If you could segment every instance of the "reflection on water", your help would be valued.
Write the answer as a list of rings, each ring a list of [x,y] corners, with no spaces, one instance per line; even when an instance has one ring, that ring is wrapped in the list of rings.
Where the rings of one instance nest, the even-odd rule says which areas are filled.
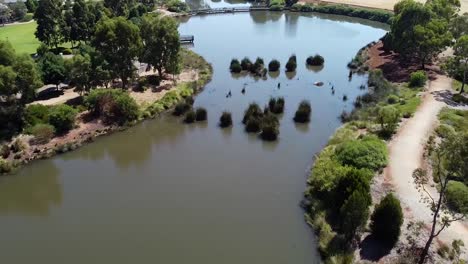
[[[14,176],[0,179],[1,263],[111,263],[116,264],[137,263],[190,263],[201,264],[222,263],[227,264],[250,263],[319,263],[313,232],[304,224],[302,208],[298,207],[304,190],[307,173],[313,155],[325,145],[329,137],[340,124],[338,117],[344,109],[351,110],[354,98],[365,92],[358,87],[366,82],[366,75],[355,75],[349,80],[346,65],[360,47],[384,35],[385,31],[336,16],[287,14],[275,11],[193,17],[179,25],[180,33],[195,35],[194,50],[202,55],[214,66],[213,79],[196,98],[195,107],[206,107],[209,121],[190,125],[183,124],[181,119],[168,114],[106,137],[99,138],[93,143],[50,160],[35,162]],[[285,113],[281,116],[279,141],[262,142],[257,135],[245,133],[241,122],[244,111],[251,101],[265,106],[270,97],[285,97]],[[267,74],[267,78],[255,78],[249,75],[231,75],[228,68],[231,58],[241,59],[246,56],[250,58],[262,57],[267,65],[272,59],[278,59],[282,66],[280,72]],[[292,120],[298,105],[304,99],[310,101],[312,106],[311,124],[296,125]],[[305,64],[306,57],[318,53],[325,57],[326,67],[318,71],[308,69]],[[226,110],[232,113],[233,127],[221,130],[218,125],[220,114]],[[285,63],[292,53],[297,54],[298,66],[295,73],[285,73]],[[226,5],[230,3],[221,2],[194,2],[194,5]],[[325,86],[317,87],[312,84],[322,80]],[[342,94],[347,94],[349,101],[342,102]],[[335,86],[336,94],[331,94],[331,86]],[[233,96],[225,98],[230,90]]]
[[[22,175],[7,177],[0,177],[0,216],[5,215],[20,215],[47,216],[50,212],[51,208],[60,206],[62,201],[62,188],[59,182],[59,176],[60,172],[51,160],[40,162],[40,165],[36,163],[26,167],[23,171]],[[34,172],[35,177],[28,177],[28,176]]]

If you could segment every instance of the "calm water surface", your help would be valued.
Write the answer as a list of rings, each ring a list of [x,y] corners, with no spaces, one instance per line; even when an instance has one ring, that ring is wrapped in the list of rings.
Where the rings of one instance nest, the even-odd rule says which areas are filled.
[[[349,81],[346,65],[360,47],[381,37],[385,31],[381,28],[337,17],[259,12],[230,15],[195,17],[180,25],[180,33],[195,35],[194,50],[204,56],[214,67],[213,80],[197,98],[195,104],[207,108],[209,119],[207,123],[183,125],[180,120],[168,115],[141,124],[126,131],[102,138],[74,152],[31,164],[12,177],[0,177],[0,263],[198,263],[202,264],[213,263],[319,263],[313,233],[306,225],[299,205],[312,157],[326,144],[328,138],[339,125],[338,115],[344,110],[352,109],[352,100],[362,92],[358,87],[366,81],[366,76],[355,76]],[[284,96],[286,100],[286,113],[280,117],[280,137],[277,142],[267,143],[245,133],[241,124],[242,114],[248,103],[256,101],[263,106],[271,96]],[[274,58],[281,60],[283,68],[288,56],[297,54],[298,68],[296,74],[286,75],[283,70],[278,76],[268,76],[267,80],[257,80],[248,76],[231,76],[228,70],[230,59],[261,56],[268,62]],[[311,124],[295,125],[291,120],[298,104],[303,98],[311,102],[313,110]],[[307,55],[322,54],[326,60],[324,69],[307,69],[304,64]],[[233,111],[234,128],[222,130],[216,126],[222,110]],[[322,87],[313,86],[314,81],[326,82]],[[336,93],[332,95],[329,82],[335,87]],[[350,99],[346,102],[341,101],[344,94]],[[230,89],[233,97],[225,98]],[[240,92],[245,84],[246,94]]]

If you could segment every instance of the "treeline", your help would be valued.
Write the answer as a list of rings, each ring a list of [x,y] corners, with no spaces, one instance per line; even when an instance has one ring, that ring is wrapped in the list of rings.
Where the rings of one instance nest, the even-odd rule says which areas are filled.
[[[24,22],[30,21],[32,18],[32,14],[35,10],[35,6],[37,6],[37,0],[28,0],[25,2],[19,0],[15,2],[3,3],[0,6],[0,23],[15,22],[15,21]]]
[[[362,8],[343,5],[337,5],[321,4],[317,5],[311,4],[294,4],[289,10],[299,12],[314,12],[328,14],[341,15],[353,17],[366,19],[379,22],[390,24],[393,16],[392,12],[383,10],[375,9]]]
[[[59,0],[42,0],[37,3],[34,16],[38,24],[36,35],[42,42],[34,59],[27,55],[17,55],[11,45],[5,41],[0,42],[0,121],[3,125],[0,130],[0,138],[7,139],[25,127],[24,113],[25,105],[36,99],[36,90],[44,84],[55,84],[58,90],[60,83],[67,83],[82,94],[86,94],[96,87],[108,87],[117,79],[123,89],[128,88],[130,82],[137,78],[136,62],[146,63],[147,70],[152,69],[158,72],[157,76],[140,81],[144,86],[151,78],[151,83],[157,85],[164,74],[178,74],[181,69],[180,46],[176,20],[169,17],[160,17],[156,14],[146,12],[154,7],[155,1],[111,1],[97,2],[80,0],[63,2]],[[71,43],[73,50],[57,47],[65,43]],[[67,59],[57,53],[73,54],[72,58]]]

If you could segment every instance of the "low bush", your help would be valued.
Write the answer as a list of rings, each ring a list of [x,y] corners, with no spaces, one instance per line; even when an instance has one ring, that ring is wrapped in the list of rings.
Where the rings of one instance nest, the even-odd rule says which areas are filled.
[[[393,194],[388,194],[377,204],[371,217],[371,222],[370,227],[373,235],[375,235],[380,241],[384,242],[393,246],[398,240],[401,230],[401,226],[403,223],[403,214],[400,202]]]
[[[242,122],[247,125],[247,121],[251,118],[261,118],[263,115],[263,113],[261,109],[258,104],[254,103],[251,103],[248,107],[244,114],[244,116]]]
[[[18,138],[13,141],[14,142],[10,145],[10,149],[13,153],[17,153],[22,151],[26,149],[27,146],[26,145],[20,138]]]
[[[69,48],[65,48],[64,50],[63,48],[62,54],[65,55],[72,55],[73,53],[73,51]]]
[[[448,183],[447,190],[447,202],[451,209],[459,213],[467,213],[468,211],[468,188],[464,183],[456,181],[451,181]]]
[[[452,100],[457,103],[460,104],[468,104],[468,97],[465,96],[461,94],[457,93],[452,96]]]
[[[353,166],[357,168],[366,168],[374,171],[378,170],[382,168],[387,164],[388,154],[387,148],[385,142],[375,137],[369,136],[358,140],[353,140],[345,142],[338,146],[336,150],[336,157],[338,161],[345,165]]]
[[[246,132],[251,133],[258,133],[261,129],[261,118],[253,116],[252,116],[246,121],[245,128]]]
[[[32,20],[34,15],[33,13],[28,13],[19,21],[22,22],[28,22]]]
[[[240,62],[236,59],[232,59],[230,65],[230,71],[233,73],[239,73],[243,70],[242,69]]]
[[[421,71],[418,71],[411,73],[409,82],[409,86],[412,87],[421,87],[425,85],[427,80],[427,76],[425,72],[420,70]]]
[[[1,158],[0,159],[0,174],[10,173],[13,169],[13,168],[12,164],[8,161]]]
[[[190,110],[185,114],[184,121],[186,123],[191,123],[195,122],[196,119],[196,115],[195,111],[191,110]]]
[[[23,116],[26,127],[31,127],[37,124],[46,123],[50,122],[49,121],[49,107],[45,106],[41,104],[31,104],[33,105],[28,105],[25,109],[24,114]]]
[[[297,111],[295,112],[294,121],[300,123],[305,123],[310,122],[311,108],[311,107],[310,103],[306,101],[302,101],[299,105]]]
[[[47,124],[38,124],[30,128],[29,132],[34,136],[34,139],[31,141],[35,144],[44,144],[49,142],[53,137],[55,133],[55,127],[51,125]]]
[[[9,156],[11,151],[10,150],[9,146],[6,144],[5,144],[0,147],[0,157],[4,159],[7,159]]]
[[[387,102],[390,104],[394,104],[398,102],[399,101],[399,97],[396,95],[392,95],[394,94],[390,95],[387,99]]]
[[[276,114],[280,114],[284,112],[285,101],[283,97],[278,97],[280,98],[271,98],[269,101],[268,108],[269,106],[269,111]]]
[[[401,113],[400,112],[396,107],[392,106],[388,105],[390,106],[384,106],[379,108],[377,114],[377,121],[380,123],[381,127],[381,132],[385,135],[389,136],[389,135],[393,134],[399,122]]]
[[[446,124],[442,124],[438,126],[435,131],[439,137],[443,138],[447,138],[455,134],[457,134],[456,133],[455,129],[451,126]]]
[[[286,2],[285,0],[270,0],[269,2],[269,6],[270,10],[274,11],[278,11],[282,10],[285,6]]]
[[[294,72],[296,70],[297,66],[297,60],[296,55],[292,55],[288,60],[288,62],[286,64],[286,71],[289,72]]]
[[[68,131],[74,127],[76,115],[77,115],[77,110],[72,107],[68,105],[62,104],[63,105],[58,105],[51,108],[49,115],[49,122],[51,125],[55,127],[55,131],[60,134],[68,132]]]
[[[271,72],[275,72],[279,70],[280,68],[280,62],[278,60],[274,59],[268,64],[268,70]]]
[[[102,118],[105,122],[123,124],[137,119],[139,115],[139,108],[136,102],[127,92],[120,89],[96,89],[91,91],[89,95],[85,99],[85,104],[92,113]],[[169,92],[162,100],[167,97],[169,97],[171,92]]]
[[[321,56],[317,54],[318,55],[311,56],[307,58],[306,63],[307,65],[312,66],[320,66],[324,64],[324,58]]]
[[[220,122],[219,123],[220,127],[224,128],[228,127],[232,125],[232,117],[231,113],[227,112],[223,112],[220,118]]]
[[[196,121],[203,121],[207,120],[207,110],[205,108],[201,108],[201,107],[196,109]]]
[[[276,140],[279,134],[279,122],[278,118],[274,115],[270,113],[268,113],[262,118],[261,129],[262,131],[260,135],[263,140],[272,141]]]
[[[146,80],[149,85],[158,86],[160,85],[160,77],[156,75],[148,75],[146,78]]]
[[[168,10],[172,12],[178,12],[176,13],[186,12],[190,10],[189,6],[186,3],[179,0],[169,0],[166,4]]]
[[[304,10],[300,11],[309,11],[320,13],[332,14],[348,16],[362,18],[389,24],[393,16],[392,12],[383,10],[354,7],[343,5],[317,5],[313,6],[304,7]]]
[[[252,66],[252,62],[246,57],[243,59],[242,60],[240,66],[241,64],[241,69],[244,71],[248,71],[250,70]]]
[[[173,112],[173,115],[178,116],[180,116],[184,114],[191,109],[191,104],[185,101],[186,102],[181,102],[176,105]]]

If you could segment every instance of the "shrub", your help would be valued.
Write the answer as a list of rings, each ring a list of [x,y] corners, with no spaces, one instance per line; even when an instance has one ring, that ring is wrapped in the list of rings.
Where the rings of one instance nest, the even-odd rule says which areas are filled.
[[[55,130],[54,126],[47,124],[37,124],[30,129],[30,132],[34,137],[33,143],[38,144],[44,144],[49,142],[54,135],[55,131]]]
[[[230,71],[234,73],[239,73],[243,70],[242,69],[240,62],[236,59],[232,59],[230,65]]]
[[[191,105],[187,102],[179,102],[175,107],[173,113],[173,115],[178,116],[180,116],[184,114],[189,110],[191,109]]]
[[[345,202],[340,210],[341,228],[342,233],[344,234],[347,241],[351,241],[357,233],[359,233],[367,221],[369,213],[369,203],[368,198],[370,195],[364,191],[360,190],[355,190]]]
[[[461,94],[457,93],[452,96],[452,100],[457,103],[460,104],[468,104],[468,98]]]
[[[146,80],[149,85],[153,85],[156,86],[160,85],[160,77],[156,75],[148,75],[146,78]]]
[[[28,13],[19,21],[22,22],[28,22],[32,20],[33,18],[33,13]]]
[[[262,131],[260,136],[263,140],[272,141],[276,140],[279,134],[279,123],[278,118],[274,115],[270,113],[268,113],[263,117],[261,127]]]
[[[373,137],[364,137],[363,139],[357,140],[353,140],[345,142],[338,146],[336,152],[336,158],[344,165],[353,166],[357,168],[367,168],[375,171],[379,169],[384,167],[387,163],[387,158],[388,154],[386,145],[383,141],[377,138]]]
[[[453,210],[460,213],[464,213],[468,212],[468,188],[464,183],[456,181],[451,181],[448,183],[447,190],[447,200],[448,204],[452,210]]]
[[[337,179],[337,182],[327,201],[331,204],[333,204],[334,209],[338,209],[341,207],[354,191],[359,190],[363,193],[368,195],[366,196],[369,206],[372,202],[370,194],[370,182],[372,178],[373,172],[367,169],[358,169],[353,167],[349,167],[344,174]]]
[[[196,114],[193,110],[189,110],[185,115],[184,120],[185,123],[193,123],[196,119]]]
[[[197,108],[196,111],[196,121],[203,121],[207,120],[207,112],[205,108]]]
[[[75,119],[77,114],[77,111],[72,107],[68,105],[62,104],[64,105],[58,105],[51,108],[49,115],[49,123],[53,126],[55,127],[56,132],[60,134],[63,133],[67,132],[71,129],[72,129],[75,123]]]
[[[278,97],[280,98],[271,98],[268,105],[269,109],[272,113],[279,114],[283,113],[284,111],[284,109],[285,101],[283,97]]]
[[[27,127],[42,123],[48,123],[49,121],[49,107],[45,106],[41,104],[33,104],[28,106],[27,106],[24,112],[23,118]]]
[[[390,104],[394,104],[398,102],[399,101],[399,97],[395,95],[391,95],[387,98],[387,102]]]
[[[249,70],[251,71],[249,72],[260,75],[263,73],[261,73],[264,67],[264,64],[263,59],[259,58],[257,58],[254,64],[252,64]]]
[[[5,144],[0,147],[0,157],[4,159],[7,159],[9,157],[10,153],[10,149],[8,145],[6,144]]]
[[[447,138],[455,134],[456,133],[455,129],[451,126],[446,124],[441,124],[435,130],[438,136],[443,138]]]
[[[245,71],[251,70],[249,69],[252,67],[252,63],[246,56],[243,60],[242,58],[241,65],[241,69]]]
[[[280,68],[280,62],[278,60],[274,59],[268,64],[268,70],[271,72],[275,72],[279,70]]]
[[[311,11],[321,13],[341,15],[356,17],[367,19],[384,23],[390,23],[391,19],[393,15],[391,12],[382,10],[370,9],[354,7],[342,5],[314,5],[316,6],[309,5],[311,6],[303,7],[305,9],[300,11]]]
[[[400,111],[396,108],[393,106],[385,106],[380,108],[379,109],[377,115],[377,119],[381,126],[382,131],[388,134],[390,134],[394,132],[400,119]]]
[[[73,53],[73,51],[69,48],[65,48],[64,50],[63,48],[62,54],[65,55],[72,55]]]
[[[232,117],[231,113],[227,112],[223,112],[220,118],[219,126],[223,128],[228,127],[232,125]]]
[[[6,160],[5,160],[1,158],[0,159],[0,174],[9,173],[13,170],[13,167],[11,163]]]
[[[311,109],[310,103],[306,101],[302,101],[299,105],[299,106],[296,112],[295,111],[294,121],[297,122],[302,123],[306,123],[310,121]]]
[[[258,133],[261,129],[261,120],[260,118],[255,116],[251,116],[246,122],[245,128],[246,132],[251,133]]]
[[[318,54],[313,56],[308,57],[306,61],[307,65],[314,66],[320,66],[324,64],[324,58]]]
[[[189,6],[186,3],[179,0],[171,0],[166,3],[166,5],[168,10],[172,12],[177,12],[177,13],[190,11],[189,10]]]
[[[13,153],[16,153],[24,150],[25,148],[26,150],[26,146],[25,143],[20,139],[18,138],[11,144],[10,149]]]
[[[297,66],[297,60],[295,55],[292,55],[288,60],[288,62],[286,64],[286,71],[288,72],[292,72],[296,70]]]
[[[102,118],[105,122],[123,124],[137,119],[139,115],[139,109],[137,104],[133,98],[126,92],[120,89],[94,89],[85,99],[85,104],[92,113]],[[171,95],[168,92],[165,97]]]
[[[261,109],[258,104],[254,103],[251,103],[246,111],[245,111],[243,120],[241,121],[245,124],[247,124],[247,121],[251,118],[261,118],[263,115],[263,113]]]
[[[393,246],[397,242],[400,235],[400,230],[403,223],[403,214],[400,202],[393,194],[389,194],[385,196],[375,208],[373,213],[371,217],[371,222],[370,226],[372,233],[380,240]]]
[[[421,71],[418,71],[411,73],[410,77],[409,86],[412,87],[420,87],[424,86],[427,80],[427,76],[425,72],[420,70]]]

